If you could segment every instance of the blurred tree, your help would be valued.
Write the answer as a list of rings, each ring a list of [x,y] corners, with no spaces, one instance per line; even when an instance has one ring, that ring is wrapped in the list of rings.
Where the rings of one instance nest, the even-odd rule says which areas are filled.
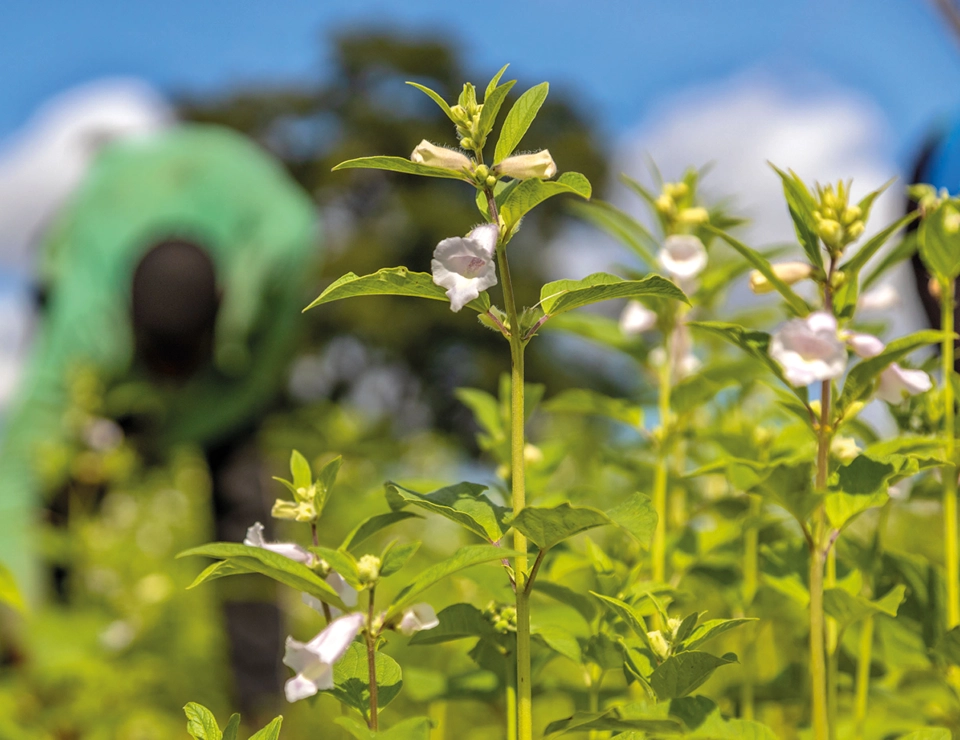
[[[322,274],[316,276],[317,293],[328,280],[350,270],[362,275],[389,264],[429,272],[433,249],[442,238],[465,233],[478,219],[472,188],[452,189],[442,181],[368,170],[332,173],[330,168],[344,159],[377,153],[407,156],[422,138],[451,146],[456,141],[452,127],[434,102],[403,83],[410,79],[430,86],[452,101],[459,93],[459,82],[466,78],[456,43],[429,37],[403,37],[384,32],[352,31],[335,36],[332,45],[332,75],[323,83],[245,90],[217,99],[184,96],[180,103],[181,115],[189,120],[217,123],[242,131],[278,156],[317,202],[328,256]],[[471,425],[467,411],[453,399],[455,387],[470,385],[495,389],[497,376],[509,366],[499,337],[475,323],[470,331],[464,331],[465,316],[452,314],[446,305],[392,297],[336,304],[306,315],[315,348],[334,335],[350,334],[403,360],[421,382],[425,399],[441,428],[465,430]],[[528,136],[553,151],[561,171],[582,171],[597,186],[605,181],[605,161],[600,139],[583,103],[567,91],[554,90]],[[519,267],[518,295],[523,304],[534,304],[543,276],[531,247],[549,238],[557,226],[558,203],[538,210],[536,228],[526,228],[512,246]],[[530,371],[533,378],[546,379],[549,369],[544,356],[533,352]],[[496,70],[472,70],[481,89]],[[529,85],[519,84],[514,98]]]

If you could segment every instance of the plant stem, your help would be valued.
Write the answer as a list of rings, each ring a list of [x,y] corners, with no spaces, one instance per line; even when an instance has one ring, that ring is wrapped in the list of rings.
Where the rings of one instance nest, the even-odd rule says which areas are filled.
[[[858,660],[855,705],[855,730],[854,734],[855,740],[863,740],[867,710],[874,625],[874,617],[870,615],[863,620],[858,650]]]
[[[742,594],[743,606],[742,613],[744,617],[749,614],[758,586],[758,520],[762,506],[760,497],[756,495],[748,495],[749,501],[748,523],[744,532],[744,551]],[[754,681],[756,670],[755,652],[753,642],[748,639],[744,654],[744,679],[741,685],[740,710],[740,718],[747,720],[753,720],[755,716],[754,693]],[[753,625],[746,625],[747,629],[754,633]]]
[[[376,637],[373,633],[375,586],[371,586],[369,591],[368,612],[368,618],[366,634],[366,640],[368,664],[369,698],[369,716],[368,725],[369,729],[375,732],[378,730],[378,692],[376,674]]]
[[[517,720],[517,683],[516,666],[515,662],[511,664],[508,659],[506,666],[506,713],[507,717],[506,734],[506,740],[517,740],[518,723]]]
[[[671,353],[669,335],[665,342],[665,358],[659,374],[658,408],[660,419],[660,441],[654,479],[653,502],[657,517],[657,522],[652,544],[652,574],[654,582],[664,582],[666,578],[666,539],[668,472],[669,462],[667,450],[668,424],[670,415],[671,372],[670,361]]]
[[[511,358],[511,463],[513,516],[517,515],[525,506],[525,468],[524,345],[509,266],[504,245],[497,243],[497,258],[506,312],[509,323]],[[529,593],[526,587],[527,573],[527,540],[520,532],[514,531],[514,548],[518,553],[514,565],[516,588],[517,634],[517,720],[519,740],[532,740],[532,685]],[[486,193],[491,221],[499,226],[499,216],[493,192],[487,188]]]
[[[838,624],[832,617],[825,617],[825,637],[828,665],[828,712],[830,735],[831,740],[835,737],[838,702],[838,690],[839,668],[838,664],[839,638]],[[836,583],[836,551],[831,547],[826,554],[826,569],[824,583],[825,588],[833,588]]]
[[[944,332],[941,355],[942,359],[943,391],[946,465],[944,469],[944,496],[943,500],[947,602],[947,629],[960,625],[960,551],[958,547],[957,498],[957,474],[955,440],[955,403],[952,380],[954,369],[954,335],[955,288],[953,280],[941,282],[942,328]]]
[[[828,740],[829,734],[827,706],[827,693],[824,642],[823,601],[823,572],[824,568],[823,555],[819,546],[815,546],[810,553],[810,651],[812,690],[812,721],[815,740]]]

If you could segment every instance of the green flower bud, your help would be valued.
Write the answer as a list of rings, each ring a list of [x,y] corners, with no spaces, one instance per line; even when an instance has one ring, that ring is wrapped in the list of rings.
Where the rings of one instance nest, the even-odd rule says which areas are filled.
[[[484,181],[489,175],[489,168],[485,165],[481,164],[476,167],[475,171],[475,175],[478,181]]]
[[[451,107],[451,113],[454,119],[458,121],[463,121],[465,122],[469,120],[469,118],[466,112],[462,106],[458,104]]]
[[[651,648],[654,652],[661,660],[666,659],[669,655],[671,650],[669,645],[663,634],[658,630],[650,632],[647,633]]]
[[[474,142],[470,137],[466,137],[462,139],[460,143],[462,148],[468,150],[474,150],[475,146]]]
[[[860,208],[854,204],[844,209],[841,218],[842,222],[846,225],[850,225],[861,218],[862,212]]]
[[[820,209],[820,214],[823,219],[837,220],[837,214],[834,208],[827,206]]]
[[[358,577],[361,583],[365,585],[375,584],[380,576],[381,559],[373,554],[368,554],[361,557],[357,565]]]
[[[679,200],[689,194],[689,186],[684,182],[679,182],[675,183],[665,183],[663,187],[663,193],[667,195],[674,200]]]
[[[850,241],[856,240],[864,232],[865,226],[864,222],[861,219],[852,223],[846,230],[847,236]]]
[[[671,215],[675,213],[676,209],[676,205],[672,197],[665,193],[657,197],[655,204],[657,211],[665,215]]]
[[[495,186],[497,182],[497,177],[491,175],[486,178],[485,183],[487,187],[491,187]]]
[[[839,241],[841,234],[841,225],[836,220],[825,218],[817,224],[817,231],[821,239],[828,245],[835,246]]]
[[[684,208],[679,215],[679,220],[683,223],[695,226],[704,224],[709,221],[709,213],[705,208],[701,207]]]

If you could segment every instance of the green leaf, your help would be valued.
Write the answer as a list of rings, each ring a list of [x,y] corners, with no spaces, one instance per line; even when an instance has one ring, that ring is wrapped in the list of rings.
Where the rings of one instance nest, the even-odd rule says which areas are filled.
[[[291,473],[293,480],[292,482],[295,489],[303,488],[308,489],[313,485],[313,481],[311,469],[309,464],[305,457],[297,450],[293,450],[291,454],[290,467]]]
[[[341,660],[336,663],[333,670],[334,688],[327,691],[339,700],[365,714],[369,709],[369,675],[367,647],[359,642],[352,642]],[[375,667],[378,696],[378,708],[382,710],[398,695],[402,687],[402,672],[398,663],[386,653],[376,652]]]
[[[644,547],[648,549],[657,524],[658,515],[650,497],[640,493],[636,492],[620,504],[605,512],[613,524],[626,531]]]
[[[642,617],[627,603],[619,599],[590,591],[593,596],[601,601],[605,608],[625,622],[630,629],[640,638],[643,643],[649,647],[649,638],[647,634],[647,627]]]
[[[819,268],[823,270],[823,259],[820,247],[813,213],[815,202],[812,195],[799,177],[792,171],[788,174],[775,166],[771,162],[771,166],[781,178],[785,196],[798,239],[810,262]]]
[[[414,513],[405,511],[392,511],[371,516],[361,521],[345,538],[339,548],[341,550],[349,550],[358,546],[378,532],[396,523],[413,518],[423,518]]]
[[[26,606],[15,581],[13,574],[7,567],[0,563],[0,605],[5,604],[21,612],[25,612]]]
[[[433,726],[432,720],[428,717],[413,717],[402,720],[392,727],[375,735],[376,740],[429,740],[430,736],[430,731]]]
[[[552,413],[568,413],[600,416],[621,422],[635,428],[642,428],[643,414],[641,407],[625,399],[616,399],[597,392],[585,389],[569,389],[558,394],[543,404],[543,410]]]
[[[223,731],[223,740],[238,740],[238,736],[241,718],[240,713],[233,713],[230,717]]]
[[[348,552],[320,546],[312,546],[308,550],[321,558],[352,587],[359,590],[362,586],[359,579],[357,562],[353,555]]]
[[[908,225],[918,217],[919,213],[913,212],[903,217],[869,239],[850,260],[843,264],[839,268],[849,279],[850,275],[857,275],[871,258],[890,237]]]
[[[383,268],[375,273],[360,277],[351,272],[344,275],[329,285],[304,311],[333,301],[363,296],[388,295],[418,297],[450,303],[443,288],[434,284],[432,276],[426,273],[411,272],[405,267]],[[480,313],[486,312],[490,306],[490,299],[485,292],[466,306]]]
[[[881,372],[892,363],[897,362],[922,346],[940,343],[944,333],[927,329],[891,341],[882,352],[874,357],[862,360],[850,370],[845,381],[838,404],[840,411],[847,409],[851,403],[866,400],[873,391],[874,384]]]
[[[918,245],[921,258],[932,274],[941,282],[953,282],[960,274],[960,234],[952,224],[960,215],[960,203],[954,199],[949,199],[940,204],[935,211],[926,215],[921,222],[918,233]]]
[[[497,116],[502,105],[508,94],[515,84],[516,80],[511,80],[493,89],[488,91],[484,98],[483,107],[480,112],[479,129],[484,139],[489,135],[495,125]]]
[[[769,261],[758,252],[734,238],[725,232],[706,224],[703,228],[708,232],[721,238],[738,252],[756,269],[760,272],[781,295],[798,315],[805,316],[809,313],[809,308],[803,299],[793,291],[791,287],[776,275]]]
[[[388,548],[382,556],[382,561],[380,571],[380,577],[387,577],[394,574],[403,568],[409,560],[417,551],[422,543],[419,542],[413,542]]]
[[[860,454],[849,463],[842,465],[837,471],[838,485],[841,490],[850,494],[871,494],[886,489],[888,480],[895,471],[894,466],[888,462],[884,462],[876,460],[867,455]]]
[[[403,157],[387,156],[368,156],[344,161],[332,168],[333,171],[349,169],[376,169],[432,177],[460,180],[470,182],[469,176],[465,172],[417,163]]]
[[[509,522],[512,527],[523,534],[540,549],[545,550],[574,535],[587,530],[612,523],[609,517],[603,512],[589,507],[575,506],[565,502],[552,508],[531,506],[527,506]]]
[[[249,740],[278,740],[283,719],[282,716],[278,716],[267,725],[249,738]]]
[[[650,678],[650,684],[661,701],[686,696],[707,681],[716,669],[724,665],[737,662],[736,656],[730,653],[720,657],[702,651],[688,651],[670,657],[655,669]]]
[[[695,730],[700,727],[713,712],[717,710],[717,704],[706,697],[697,695],[670,700],[669,714],[680,719],[689,730]]]
[[[835,619],[843,628],[872,614],[882,613],[895,618],[899,607],[905,596],[905,586],[901,584],[894,587],[883,597],[875,601],[871,601],[864,597],[853,595],[843,588],[839,587],[824,589],[824,609],[827,614]]]
[[[890,499],[886,491],[877,491],[869,494],[850,494],[843,492],[830,493],[824,497],[825,512],[833,528],[841,530],[853,522],[855,518],[865,511],[882,506]]]
[[[419,631],[413,635],[409,641],[410,645],[429,645],[492,634],[492,626],[479,609],[467,603],[458,603],[445,608],[436,615],[440,623],[432,629]]]
[[[501,78],[509,66],[509,63],[503,66],[494,76],[490,81],[485,89],[483,102],[485,106],[489,100],[489,97],[498,86]]]
[[[421,91],[430,97],[444,112],[450,120],[456,123],[456,121],[449,105],[437,92],[423,85],[410,81],[406,81],[406,84],[411,86]]]
[[[651,267],[656,265],[656,252],[660,249],[657,241],[644,226],[627,214],[607,202],[597,200],[587,203],[573,202],[569,205],[572,212],[616,238],[634,251],[644,263]]]
[[[950,730],[945,728],[923,728],[901,736],[898,740],[952,740],[952,734]]]
[[[333,487],[337,478],[340,469],[342,465],[342,456],[337,456],[324,465],[317,478],[318,487],[323,494],[328,494]]]
[[[677,720],[656,718],[625,718],[617,707],[601,712],[578,712],[568,718],[551,722],[545,729],[545,736],[566,734],[573,732],[601,732],[608,731],[616,733],[642,732],[655,733],[678,733],[683,731],[683,725]]]
[[[542,202],[557,195],[574,194],[588,200],[592,193],[591,184],[585,176],[576,172],[565,172],[557,180],[543,180],[536,178],[527,179],[512,189],[503,202],[500,211],[508,230],[511,231],[527,213]]]
[[[960,666],[960,626],[951,629],[943,634],[934,647],[933,651],[951,665]]]
[[[222,733],[214,716],[205,706],[190,701],[183,707],[187,718],[187,733],[197,740],[221,740]]]
[[[752,618],[735,618],[733,619],[721,619],[709,620],[702,623],[694,629],[689,638],[683,641],[683,649],[687,651],[695,649],[710,640],[730,630],[748,623],[759,620]]]
[[[576,308],[607,300],[621,298],[637,298],[643,296],[651,296],[674,299],[685,303],[689,303],[685,295],[673,282],[658,275],[652,275],[639,280],[626,280],[607,273],[596,273],[579,280],[560,280],[548,283],[541,288],[540,304],[546,315],[554,316]]]
[[[547,96],[549,88],[548,83],[544,82],[528,90],[520,96],[507,115],[501,130],[500,136],[495,149],[494,164],[498,164],[513,153],[534,120]]]
[[[387,621],[398,614],[420,594],[429,588],[450,575],[471,566],[513,557],[515,552],[492,545],[475,545],[461,548],[450,558],[425,569],[410,583],[398,593],[388,611],[386,617]]]
[[[215,571],[217,577],[242,573],[260,573],[291,587],[309,594],[337,608],[347,610],[334,589],[306,566],[276,553],[260,548],[247,546],[239,543],[211,543],[181,552],[176,557],[201,556],[224,560],[230,560],[232,565],[240,569],[233,573]]]
[[[547,581],[540,576],[534,583],[533,590],[556,600],[573,608],[581,614],[588,623],[593,621],[597,614],[597,608],[593,600],[563,585]]]
[[[385,486],[387,499],[391,508],[397,510],[411,504],[440,515],[457,523],[482,538],[490,542],[496,542],[501,539],[506,529],[503,521],[509,510],[495,504],[483,493],[488,488],[483,485],[465,482],[442,488],[427,494],[421,494],[389,481]]]
[[[533,625],[532,634],[540,639],[550,649],[578,664],[581,663],[582,658],[580,645],[575,636],[563,628],[551,625],[541,626]]]

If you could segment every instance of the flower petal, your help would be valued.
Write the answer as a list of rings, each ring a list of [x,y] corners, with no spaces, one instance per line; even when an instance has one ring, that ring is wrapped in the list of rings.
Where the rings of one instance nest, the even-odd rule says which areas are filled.
[[[688,280],[700,274],[707,265],[707,252],[701,240],[694,235],[670,235],[665,241],[663,246],[658,255],[659,264],[673,277],[682,280]]]
[[[788,382],[795,387],[803,387],[813,382],[836,378],[843,374],[847,363],[846,347],[837,334],[837,321],[832,315],[822,311],[813,313],[806,317],[788,321],[771,338],[769,354],[781,367]]]
[[[497,225],[490,223],[484,223],[476,227],[468,234],[467,238],[476,241],[486,252],[490,257],[494,256],[499,236],[499,229]]]
[[[902,402],[907,395],[916,395],[932,389],[932,382],[930,376],[922,370],[906,369],[901,368],[897,363],[893,363],[881,373],[876,394],[878,398],[894,405]]]
[[[638,301],[632,300],[627,303],[620,317],[619,324],[620,332],[627,336],[637,336],[655,328],[658,320],[657,314],[646,307]]]
[[[333,665],[340,659],[363,627],[365,618],[362,612],[354,612],[334,620],[305,646],[319,658],[321,662]]]
[[[399,632],[407,637],[419,631],[431,629],[439,625],[439,621],[435,612],[432,606],[426,603],[418,603],[405,610],[399,623],[397,628]]]

